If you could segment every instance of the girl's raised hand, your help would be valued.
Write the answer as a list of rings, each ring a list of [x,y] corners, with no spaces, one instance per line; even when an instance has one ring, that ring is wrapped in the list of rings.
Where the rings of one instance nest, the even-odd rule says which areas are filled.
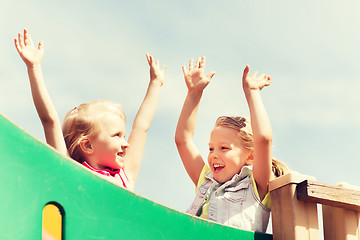
[[[146,53],[147,60],[149,64],[150,68],[150,80],[158,79],[160,82],[162,86],[164,82],[164,73],[166,69],[166,66],[162,66],[164,67],[161,69],[160,68],[159,60],[155,60],[151,54]]]
[[[183,71],[186,84],[189,91],[192,90],[196,90],[203,91],[203,89],[207,86],[214,75],[215,73],[216,72],[212,71],[206,75],[205,76],[205,72],[206,58],[204,57],[200,58],[199,56],[196,61],[194,67],[193,64],[193,59],[190,59],[189,64],[189,71],[187,71],[185,66],[181,66]]]
[[[38,49],[36,49],[29,34],[27,29],[24,29],[24,38],[21,33],[18,33],[18,39],[14,38],[15,44],[15,46],[20,56],[28,67],[30,67],[41,63],[42,60],[44,55],[43,42],[39,42],[38,47]]]
[[[249,74],[250,67],[247,65],[246,64],[243,75],[243,88],[245,89],[256,90],[260,90],[265,86],[269,86],[271,82],[271,77],[268,75],[264,74],[264,73],[258,76],[257,77],[258,72],[256,70],[250,77]]]

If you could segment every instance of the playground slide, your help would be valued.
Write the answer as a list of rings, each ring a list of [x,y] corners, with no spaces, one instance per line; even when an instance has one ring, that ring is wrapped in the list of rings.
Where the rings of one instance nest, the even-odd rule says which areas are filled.
[[[0,198],[0,239],[31,239],[38,240],[42,238],[53,239],[105,239],[177,239],[181,240],[192,239],[259,239],[272,239],[272,235],[243,231],[214,223],[168,208],[115,185],[99,177],[72,160],[61,156],[52,149],[33,137],[0,114],[0,163],[1,167],[0,182],[2,196]],[[55,211],[59,217],[49,214],[49,222],[42,223],[43,209],[49,204],[55,207]]]

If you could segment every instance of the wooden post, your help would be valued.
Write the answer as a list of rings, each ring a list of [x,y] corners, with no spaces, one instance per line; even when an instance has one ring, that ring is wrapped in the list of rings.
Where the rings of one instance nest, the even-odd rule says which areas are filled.
[[[273,238],[277,240],[318,240],[320,237],[317,214],[317,208],[316,203],[301,201],[297,200],[296,188],[297,184],[305,180],[307,177],[299,174],[289,173],[270,182],[269,187],[271,195],[271,208],[272,216]]]
[[[324,236],[324,240],[360,240],[360,232],[359,228],[360,216],[360,191],[353,189],[348,189],[341,186],[332,186],[330,185],[312,181],[304,181],[297,185],[297,196],[299,200],[319,203],[323,205],[323,214]]]

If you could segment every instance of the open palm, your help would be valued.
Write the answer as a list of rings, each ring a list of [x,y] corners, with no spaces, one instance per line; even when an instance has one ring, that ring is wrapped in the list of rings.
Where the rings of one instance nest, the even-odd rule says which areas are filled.
[[[38,48],[39,49],[36,49],[27,30],[28,29],[24,29],[24,39],[21,33],[18,33],[18,39],[14,39],[16,48],[20,56],[23,60],[27,66],[34,66],[32,65],[40,64],[43,58],[44,54],[43,43],[41,42],[39,43]]]
[[[201,58],[197,58],[195,65],[193,67],[193,62],[192,58],[189,62],[189,71],[186,70],[185,66],[182,67],[182,68],[184,75],[185,80],[188,90],[198,90],[202,91],[209,83],[212,77],[214,76],[215,72],[211,72],[206,75],[205,74],[205,69],[206,59],[207,58],[203,57]]]
[[[257,76],[258,72],[256,70],[250,77],[249,72],[250,69],[249,66],[247,65],[244,70],[243,77],[243,84],[244,88],[246,88],[254,90],[261,90],[263,87],[268,86],[269,86],[271,82],[271,78],[269,75],[263,74]]]
[[[159,60],[155,60],[152,55],[151,55],[147,53],[146,52],[146,56],[150,67],[150,77],[151,81],[155,79],[158,79],[160,82],[162,86],[164,82],[164,73],[166,69],[166,66],[163,66],[163,68],[160,68]]]

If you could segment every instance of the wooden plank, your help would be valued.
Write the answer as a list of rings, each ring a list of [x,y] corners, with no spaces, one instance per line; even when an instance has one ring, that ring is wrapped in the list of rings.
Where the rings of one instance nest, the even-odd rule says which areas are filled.
[[[360,191],[352,189],[346,189],[342,187],[330,185],[313,181],[305,180],[297,185],[296,192],[297,190],[297,199],[304,201],[308,201],[318,203],[335,207],[343,208],[356,211],[360,211]]]

